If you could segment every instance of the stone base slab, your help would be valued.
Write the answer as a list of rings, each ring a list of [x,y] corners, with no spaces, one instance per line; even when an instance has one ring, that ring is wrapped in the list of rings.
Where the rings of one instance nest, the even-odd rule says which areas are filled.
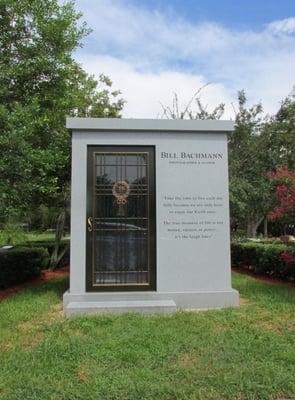
[[[171,300],[132,300],[124,301],[112,301],[74,302],[70,302],[67,306],[65,311],[68,316],[72,315],[96,313],[103,313],[107,312],[114,313],[125,313],[129,312],[146,313],[148,314],[153,313],[171,313],[177,310],[175,302]]]
[[[67,292],[64,293],[63,300],[65,314],[69,316],[80,314],[110,312],[120,313],[131,312],[148,313],[173,312],[177,309],[205,309],[229,307],[234,307],[239,305],[239,294],[234,288],[226,291],[198,292],[144,292],[113,292],[83,293],[79,294]]]

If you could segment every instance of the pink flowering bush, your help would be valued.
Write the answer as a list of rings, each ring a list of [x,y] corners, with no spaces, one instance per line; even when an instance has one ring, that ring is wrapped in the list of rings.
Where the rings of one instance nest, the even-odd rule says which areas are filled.
[[[270,172],[266,175],[271,179],[275,186],[275,194],[277,199],[278,205],[269,212],[269,219],[273,221],[281,218],[287,213],[295,211],[295,172],[289,171],[288,167],[277,167],[275,172]]]
[[[287,251],[284,251],[280,256],[283,261],[287,264],[293,263],[295,259],[294,255],[291,253]]]

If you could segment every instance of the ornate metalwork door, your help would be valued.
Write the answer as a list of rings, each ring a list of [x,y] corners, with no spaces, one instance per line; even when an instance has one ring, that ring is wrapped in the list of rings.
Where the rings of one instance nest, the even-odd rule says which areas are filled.
[[[155,290],[155,277],[155,185],[154,148],[149,146],[136,147],[132,146],[88,146],[87,206],[86,275],[86,285],[87,291],[124,290]]]

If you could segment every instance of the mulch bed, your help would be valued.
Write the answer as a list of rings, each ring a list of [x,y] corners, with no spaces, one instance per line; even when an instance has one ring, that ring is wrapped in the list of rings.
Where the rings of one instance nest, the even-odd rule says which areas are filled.
[[[0,301],[1,301],[14,294],[23,290],[23,289],[30,288],[40,285],[42,283],[55,278],[59,276],[62,276],[69,275],[69,266],[67,266],[54,271],[50,270],[42,270],[41,272],[41,276],[35,279],[26,282],[21,284],[18,284],[3,290],[0,290]]]
[[[232,270],[237,273],[245,275],[250,276],[255,279],[269,284],[280,285],[284,285],[290,287],[295,288],[295,282],[290,282],[279,279],[269,277],[268,275],[258,275],[256,274],[252,271],[246,268],[240,267],[232,267]]]

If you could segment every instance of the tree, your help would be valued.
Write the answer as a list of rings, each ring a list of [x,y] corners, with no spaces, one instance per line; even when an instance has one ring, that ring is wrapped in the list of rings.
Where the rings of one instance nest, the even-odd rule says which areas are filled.
[[[295,170],[295,102],[295,96],[291,97],[287,97],[282,103],[279,110],[275,116],[271,121],[268,127],[268,133],[272,142],[272,146],[275,150],[277,154],[276,158],[277,164],[286,166],[290,169]]]
[[[270,207],[269,220],[277,223],[271,224],[280,230],[285,230],[287,226],[294,224],[294,214],[284,211],[284,201],[288,201],[285,197],[280,186],[285,185],[290,189],[289,183],[291,176],[286,176],[292,174],[295,169],[295,104],[294,97],[290,96],[283,100],[277,113],[266,122],[261,131],[261,135],[263,139],[261,149],[261,157],[269,168],[269,172],[267,174],[270,179],[272,195],[272,200]],[[279,201],[278,195],[284,196]],[[277,188],[273,193],[273,186]]]
[[[119,97],[119,92],[111,90],[112,82],[102,74],[98,81],[85,73],[72,57],[72,53],[81,43],[82,38],[90,32],[85,23],[80,23],[81,15],[74,10],[73,2],[60,3],[56,0],[1,0],[0,5],[0,126],[1,130],[0,143],[0,172],[1,176],[0,187],[0,212],[6,220],[15,214],[23,215],[29,210],[43,204],[56,208],[59,231],[57,235],[57,242],[63,229],[65,218],[65,206],[69,200],[70,164],[70,134],[65,128],[65,116],[118,117],[124,103]]]
[[[267,217],[271,196],[270,183],[267,178],[266,174],[270,167],[269,160],[264,157],[263,148],[266,147],[266,138],[261,134],[264,124],[262,117],[262,105],[258,104],[251,107],[247,108],[247,99],[244,91],[238,92],[238,111],[236,115],[234,132],[229,137],[229,160],[230,194],[231,218],[232,224],[245,231],[248,237],[255,237],[259,226],[263,220]]]
[[[208,83],[197,90],[191,98],[187,103],[183,109],[180,108],[178,95],[175,92],[172,101],[172,106],[167,106],[161,105],[163,112],[163,117],[170,119],[189,119],[206,120],[211,119],[213,120],[221,118],[224,112],[225,104],[221,103],[211,111],[208,111],[208,107],[203,104],[200,97],[201,91],[208,86]],[[196,109],[193,108],[194,104],[196,105]]]
[[[275,191],[276,199],[278,204],[269,212],[269,216],[270,220],[276,220],[291,215],[292,220],[294,221],[295,213],[295,172],[289,171],[288,167],[277,167],[275,172],[269,171],[268,176],[273,183],[275,187]]]

